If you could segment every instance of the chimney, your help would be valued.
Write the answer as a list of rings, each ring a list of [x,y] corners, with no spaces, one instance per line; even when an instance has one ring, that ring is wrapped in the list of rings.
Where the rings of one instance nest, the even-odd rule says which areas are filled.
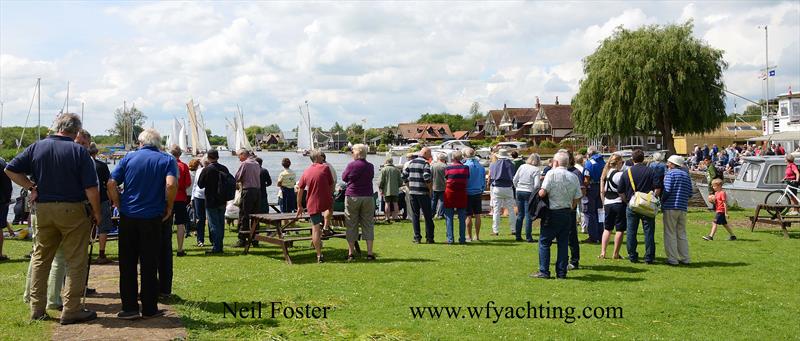
[[[503,110],[506,111],[507,107],[506,103],[504,103],[504,107]]]
[[[555,105],[559,105],[558,95],[557,97],[556,95],[555,100]]]
[[[540,109],[540,103],[539,98],[540,97],[536,96],[536,101],[535,106],[537,110]]]

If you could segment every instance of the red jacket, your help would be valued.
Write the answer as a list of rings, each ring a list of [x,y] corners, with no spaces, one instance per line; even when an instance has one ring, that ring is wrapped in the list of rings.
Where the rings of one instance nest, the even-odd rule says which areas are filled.
[[[187,189],[192,185],[191,175],[187,164],[183,162],[179,159],[177,159],[178,173],[178,191],[175,200],[177,202],[188,202]]]

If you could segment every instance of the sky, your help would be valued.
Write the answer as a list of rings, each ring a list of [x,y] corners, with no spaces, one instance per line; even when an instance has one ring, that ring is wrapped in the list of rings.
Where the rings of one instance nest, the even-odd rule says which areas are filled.
[[[36,124],[37,104],[32,102],[36,80],[41,77],[42,125],[50,125],[58,112],[65,108],[69,81],[69,111],[79,113],[83,102],[86,129],[100,135],[113,126],[113,112],[125,103],[136,106],[148,116],[148,123],[166,134],[172,118],[185,119],[187,100],[199,103],[208,126],[216,135],[225,135],[225,118],[233,115],[238,105],[243,111],[246,125],[278,124],[284,131],[297,126],[300,119],[298,108],[307,99],[313,125],[328,128],[336,121],[343,125],[366,122],[366,127],[378,127],[416,120],[421,113],[468,113],[471,104],[478,101],[481,111],[509,107],[531,107],[538,95],[542,103],[570,103],[583,77],[582,60],[619,26],[631,29],[653,24],[665,25],[693,20],[695,36],[722,51],[729,67],[723,75],[727,89],[754,101],[764,97],[764,82],[758,77],[765,64],[765,30],[759,26],[768,26],[770,64],[777,64],[776,76],[771,78],[770,94],[787,92],[790,85],[800,93],[800,1],[743,1],[505,2],[451,1],[429,2],[276,2],[254,1],[210,2],[102,2],[14,1],[0,0],[0,99],[3,103],[3,126]],[[728,95],[726,103],[728,113],[743,111],[748,102]]]

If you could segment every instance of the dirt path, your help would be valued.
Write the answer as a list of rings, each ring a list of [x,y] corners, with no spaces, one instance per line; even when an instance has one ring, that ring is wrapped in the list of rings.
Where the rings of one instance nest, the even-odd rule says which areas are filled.
[[[89,286],[97,289],[97,294],[86,298],[86,308],[96,311],[98,315],[97,319],[88,323],[63,326],[58,324],[55,328],[52,339],[57,340],[165,340],[186,339],[187,333],[178,316],[171,306],[159,304],[159,308],[168,310],[164,317],[145,320],[126,321],[116,318],[116,314],[121,310],[121,302],[119,296],[119,280],[118,265],[116,263],[105,265],[92,265]]]

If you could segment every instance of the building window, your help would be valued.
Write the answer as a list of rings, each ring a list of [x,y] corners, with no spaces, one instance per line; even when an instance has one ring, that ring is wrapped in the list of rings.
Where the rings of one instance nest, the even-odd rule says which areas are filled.
[[[656,144],[656,138],[653,136],[648,136],[647,139],[647,143],[651,145]]]
[[[790,121],[795,122],[800,122],[800,101],[796,101],[792,103],[791,104],[791,108]]]
[[[789,115],[789,111],[788,113],[789,108],[788,107],[788,103],[781,103],[780,106],[780,116],[783,117],[788,117]]]

